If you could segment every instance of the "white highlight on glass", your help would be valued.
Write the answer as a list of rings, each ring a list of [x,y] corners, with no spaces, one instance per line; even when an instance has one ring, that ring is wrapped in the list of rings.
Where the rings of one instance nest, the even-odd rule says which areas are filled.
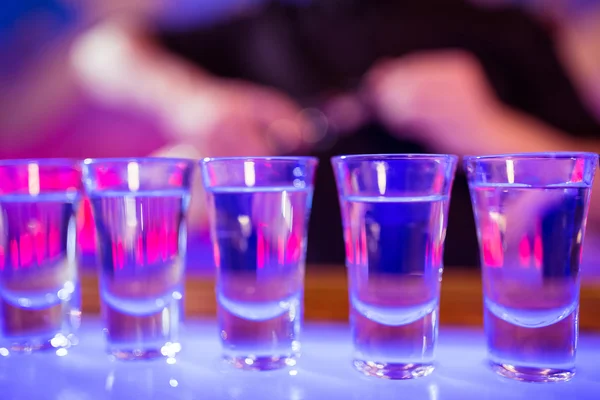
[[[510,159],[506,159],[506,168],[507,180],[509,184],[514,184],[515,177],[514,160]]]
[[[35,196],[39,195],[40,191],[39,165],[34,163],[30,163],[32,164],[28,164],[28,190],[30,195]]]
[[[128,228],[136,228],[138,224],[136,200],[134,196],[126,196],[124,199],[126,224]],[[127,181],[128,187],[131,192],[135,192],[139,190],[140,185],[139,164],[136,162],[129,162],[127,165]],[[127,246],[131,251],[134,245],[133,238],[135,230],[128,229],[126,233],[125,240]]]
[[[57,297],[61,300],[65,301],[70,299],[71,295],[74,291],[74,285],[71,281],[67,281],[63,286],[57,293]]]
[[[181,345],[182,344],[178,343],[167,342],[164,346],[161,347],[161,354],[164,356],[168,357],[167,362],[167,363],[171,364],[172,363],[168,360],[172,358],[174,360],[177,353],[181,351]]]
[[[255,163],[251,161],[245,161],[244,164],[244,181],[246,186],[248,187],[252,187],[254,186],[256,181],[255,172]]]
[[[139,190],[140,185],[140,181],[139,164],[136,162],[129,162],[127,165],[127,173],[128,187],[130,191],[135,192]]]
[[[384,162],[379,162],[375,164],[377,175],[377,183],[380,195],[385,195],[387,182],[386,169],[386,163]]]
[[[302,180],[298,179],[294,179],[293,182],[293,186],[296,188],[304,188],[306,187],[306,183]]]
[[[303,176],[303,172],[301,168],[299,167],[295,167],[293,170],[293,175],[296,177],[301,177]]]
[[[135,228],[137,225],[136,201],[135,197],[128,196],[124,197],[125,207],[125,215],[126,223],[127,227],[131,228]]]
[[[69,340],[65,336],[61,334],[57,334],[56,336],[52,338],[50,342],[52,346],[56,348],[65,347],[69,345]]]
[[[238,222],[240,225],[243,236],[247,238],[248,237],[250,236],[252,232],[251,228],[252,228],[250,217],[247,215],[239,215],[237,219],[238,219]]]
[[[287,228],[291,230],[293,222],[293,213],[292,206],[289,194],[286,190],[281,193],[282,198],[281,205],[281,212],[287,226]]]
[[[17,301],[20,306],[25,307],[30,307],[31,305],[31,301],[29,299],[25,298],[19,298],[18,301]]]
[[[170,324],[171,317],[170,312],[168,308],[164,308],[162,311],[162,332],[164,336],[165,336],[169,335],[171,323]]]

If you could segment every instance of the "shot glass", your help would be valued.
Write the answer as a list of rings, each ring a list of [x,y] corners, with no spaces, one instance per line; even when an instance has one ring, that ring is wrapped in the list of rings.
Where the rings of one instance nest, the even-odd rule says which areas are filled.
[[[108,353],[119,359],[145,359],[163,356],[174,357],[181,347],[178,341],[178,333],[182,307],[186,244],[186,215],[190,199],[190,184],[195,162],[182,159],[154,158],[135,159],[101,159],[84,161],[83,169],[85,188],[90,199],[96,232],[101,308]]]
[[[69,347],[77,342],[75,334],[80,324],[80,292],[76,248],[76,212],[81,196],[81,169],[78,161],[51,159],[0,161],[0,355],[6,356],[12,351],[30,352],[39,349],[55,349],[58,356],[66,355]]]
[[[579,268],[591,189],[599,156],[588,153],[534,153],[524,154],[465,157],[464,162],[468,177],[480,247],[484,302],[484,318],[489,360],[494,370],[505,377],[528,381],[568,381],[575,372],[580,279]]]
[[[334,157],[332,161],[338,189],[346,248],[346,261],[349,289],[351,327],[355,352],[353,363],[356,369],[366,375],[391,379],[409,379],[430,374],[434,368],[434,352],[437,338],[439,297],[443,268],[443,252],[451,188],[453,183],[457,160],[455,155],[359,155]]]
[[[312,202],[313,180],[318,161],[309,157],[281,157],[257,158],[216,158],[202,160],[203,181],[206,188],[217,277],[216,286],[219,326],[224,358],[239,369],[270,370],[295,365],[300,351],[299,337],[302,323],[303,291],[307,231]]]

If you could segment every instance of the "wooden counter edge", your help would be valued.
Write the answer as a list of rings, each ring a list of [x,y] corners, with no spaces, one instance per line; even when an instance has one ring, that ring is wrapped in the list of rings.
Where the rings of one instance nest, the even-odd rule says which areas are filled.
[[[440,303],[440,321],[441,325],[483,326],[483,307],[480,271],[475,269],[447,269],[444,273]],[[347,283],[344,269],[337,266],[314,266],[307,269],[305,284],[305,320],[317,320],[346,321],[348,317],[348,306]],[[214,290],[214,280],[209,276],[196,276],[192,275],[187,277],[185,287],[185,310],[187,316],[201,316],[210,317],[215,315],[216,305]],[[600,307],[600,280],[585,279],[582,285],[580,299],[580,330],[600,330],[600,319],[597,311]],[[83,313],[98,313],[100,308],[99,302],[97,277],[89,272],[82,275]]]

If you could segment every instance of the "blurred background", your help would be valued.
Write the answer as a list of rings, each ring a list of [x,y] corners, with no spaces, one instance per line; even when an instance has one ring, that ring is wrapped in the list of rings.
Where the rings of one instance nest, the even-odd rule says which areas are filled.
[[[0,9],[0,158],[173,156],[199,159],[208,156],[308,154],[320,157],[308,246],[309,270],[328,263],[343,272],[344,250],[337,195],[329,158],[336,154],[367,153],[436,152],[462,155],[534,151],[600,151],[600,0],[427,0],[415,1],[350,0],[5,0]],[[445,254],[446,268],[475,268],[479,263],[475,230],[464,172],[459,170],[453,191]],[[202,186],[197,182],[189,220],[188,269],[195,274],[213,272]],[[600,200],[593,196],[584,255],[584,274],[600,275],[594,256],[596,231],[600,220]],[[87,204],[80,217],[81,241],[86,260],[93,260],[94,235]]]

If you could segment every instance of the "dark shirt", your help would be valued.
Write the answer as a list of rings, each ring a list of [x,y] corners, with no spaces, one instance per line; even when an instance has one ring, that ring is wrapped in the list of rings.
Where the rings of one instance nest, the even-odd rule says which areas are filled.
[[[449,48],[462,48],[470,51],[478,57],[499,97],[506,103],[575,136],[600,135],[600,128],[586,111],[559,63],[548,31],[525,14],[516,10],[494,11],[479,9],[457,0],[397,1],[369,0],[321,0],[302,5],[288,5],[273,3],[251,14],[207,27],[182,32],[161,34],[164,44],[172,51],[221,76],[240,78],[276,87],[290,94],[305,107],[314,106],[331,94],[354,90],[364,73],[380,58],[401,56],[415,51]],[[311,263],[344,263],[344,248],[336,189],[329,161],[330,156],[341,154],[427,152],[426,148],[392,138],[381,125],[374,123],[359,128],[354,134],[314,151],[322,162],[317,175],[309,238],[307,261]],[[453,189],[445,254],[446,265],[474,266],[479,264],[476,236],[468,191],[464,176],[459,169]]]

